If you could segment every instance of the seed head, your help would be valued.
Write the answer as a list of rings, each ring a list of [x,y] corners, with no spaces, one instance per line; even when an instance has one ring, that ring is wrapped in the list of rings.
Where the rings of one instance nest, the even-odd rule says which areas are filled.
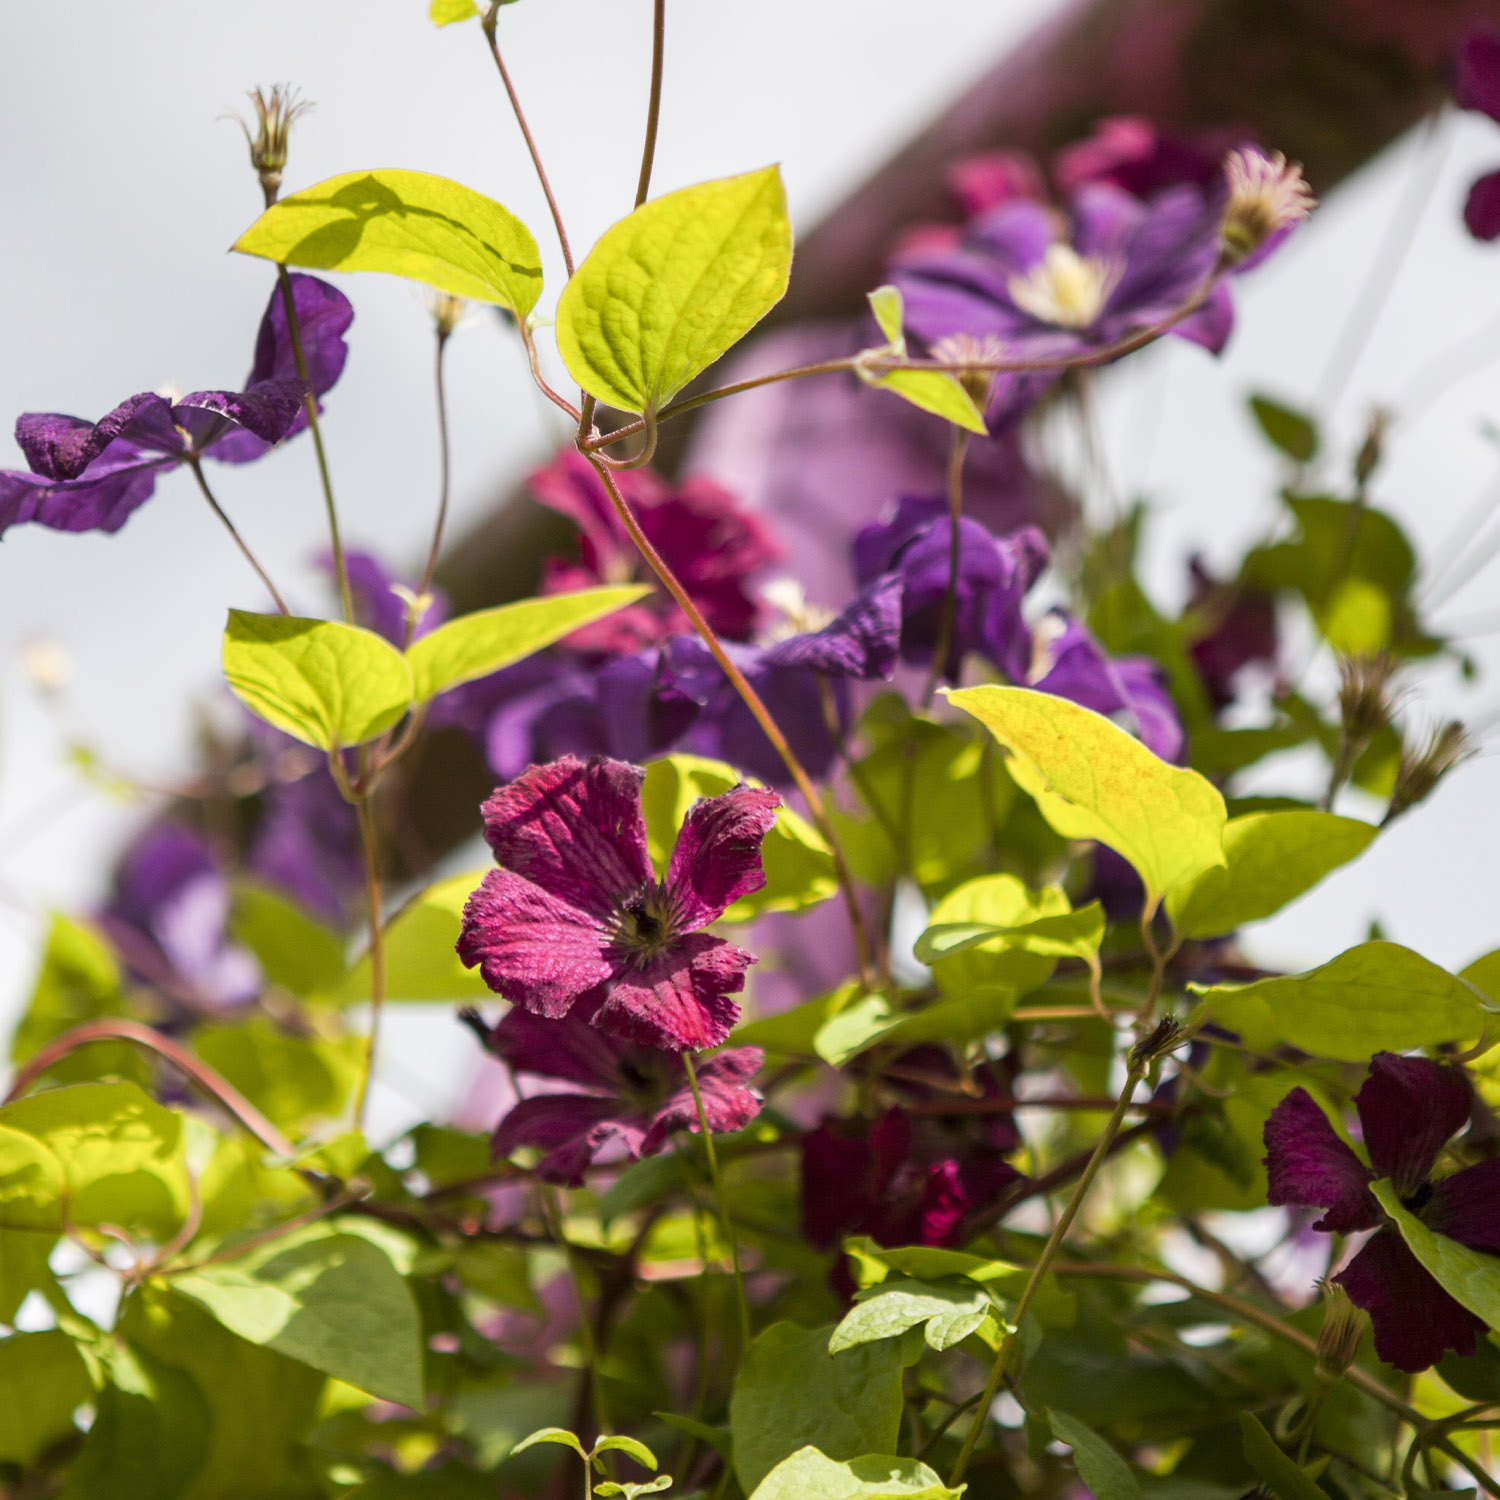
[[[1392,721],[1399,696],[1394,686],[1398,663],[1389,653],[1383,651],[1370,655],[1340,656],[1338,663],[1340,682],[1338,700],[1343,731],[1347,740],[1362,746]]]
[[[1298,164],[1291,163],[1279,152],[1268,155],[1251,147],[1231,151],[1224,161],[1229,193],[1220,228],[1221,257],[1226,265],[1238,265],[1263,245],[1270,236],[1307,218],[1317,204]]]
[[[251,163],[257,172],[268,207],[276,201],[288,155],[288,143],[292,125],[313,107],[310,102],[301,99],[290,85],[277,84],[266,90],[258,86],[248,93],[256,115],[254,132],[246,119],[237,116],[249,148]]]
[[[1421,749],[1414,753],[1406,750],[1402,756],[1385,821],[1389,821],[1426,798],[1449,772],[1476,753],[1476,748],[1462,723],[1453,719],[1432,732]]]
[[[1002,341],[994,335],[979,337],[960,333],[943,338],[933,345],[931,353],[957,379],[981,413],[987,405],[997,374],[992,366],[1005,357],[1006,351]]]
[[[1317,1341],[1315,1373],[1319,1380],[1329,1384],[1336,1383],[1355,1361],[1361,1340],[1371,1324],[1368,1315],[1353,1303],[1342,1286],[1333,1281],[1323,1280],[1318,1283],[1323,1295],[1324,1318]]]

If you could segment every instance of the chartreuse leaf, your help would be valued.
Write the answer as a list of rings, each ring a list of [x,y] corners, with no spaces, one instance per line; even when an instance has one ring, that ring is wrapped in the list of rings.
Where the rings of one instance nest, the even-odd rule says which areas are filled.
[[[73,1412],[94,1395],[86,1367],[72,1338],[57,1329],[43,1332],[18,1333],[0,1340],[0,1389],[6,1392],[6,1400],[0,1404],[0,1463],[31,1465],[41,1453],[74,1432]]]
[[[1333,870],[1359,856],[1379,831],[1365,822],[1315,810],[1292,810],[1248,814],[1229,820],[1224,830],[1225,867],[1212,867],[1168,889],[1165,904],[1177,935],[1193,938],[1214,936],[1273,914],[1312,887]]]
[[[246,706],[260,718],[300,740],[327,751],[361,744],[396,724],[412,703],[412,674],[402,654],[375,632],[342,623],[231,610],[223,641],[223,670],[230,687]]]
[[[474,0],[430,0],[429,9],[429,19],[436,25],[440,27],[464,21],[479,16],[479,10]]]
[[[359,1080],[364,1041],[356,1036],[328,1039],[290,1033],[263,1016],[253,1016],[240,1024],[201,1027],[194,1035],[193,1050],[279,1126],[294,1133],[317,1120],[333,1121],[343,1113]]]
[[[805,818],[783,805],[762,845],[762,862],[766,877],[766,886],[734,903],[721,920],[732,922],[748,921],[767,912],[796,912],[821,903],[838,892],[831,853],[825,841]],[[690,807],[700,799],[719,795],[745,780],[732,767],[722,762],[686,754],[671,754],[648,765],[642,798],[650,852],[657,869],[664,871],[678,831]]]
[[[1328,963],[1304,974],[1260,980],[1247,985],[1189,986],[1203,996],[1203,1010],[1219,1024],[1239,1034],[1250,1047],[1260,1051],[1284,1042],[1317,1056],[1346,1061],[1366,1061],[1377,1050],[1399,1051],[1446,1042],[1474,1040],[1485,1028],[1487,1007],[1472,987],[1409,949],[1382,940],[1354,946]]]
[[[606,1452],[617,1451],[625,1454],[650,1471],[655,1472],[659,1466],[655,1455],[644,1443],[627,1435],[614,1434],[601,1437],[595,1444],[590,1457],[596,1460],[595,1467],[603,1471],[597,1460],[598,1455]]]
[[[868,1237],[851,1237],[844,1242],[844,1251],[853,1259],[859,1280],[865,1285],[885,1279],[892,1272],[926,1281],[963,1276],[983,1286],[1025,1274],[1025,1269],[1008,1262],[936,1246],[881,1246]]]
[[[1422,1221],[1404,1208],[1392,1183],[1383,1180],[1372,1183],[1372,1189],[1384,1210],[1394,1222],[1407,1246],[1423,1266],[1451,1296],[1492,1328],[1500,1328],[1500,1257],[1474,1250],[1459,1242],[1429,1229]]]
[[[1253,395],[1249,401],[1251,411],[1262,432],[1274,446],[1298,463],[1308,463],[1316,454],[1318,446],[1317,428],[1307,416],[1264,395]]]
[[[383,169],[343,174],[277,201],[234,243],[233,250],[308,269],[383,272],[411,279],[454,295],[497,304],[522,318],[532,310],[542,290],[540,251],[527,227],[499,203],[446,178],[409,170]]]
[[[1153,903],[1172,887],[1225,862],[1222,844],[1226,813],[1222,795],[1198,773],[1168,764],[1108,719],[1062,698],[1023,688],[984,686],[949,692],[949,700],[984,723],[1010,752],[1009,769],[1016,782],[1033,797],[1047,822],[1064,837],[1096,839],[1122,854],[1137,870]]]
[[[1242,1410],[1239,1415],[1245,1458],[1278,1500],[1329,1500],[1327,1493],[1318,1485],[1285,1453],[1279,1448],[1264,1427],[1252,1413]]]
[[[274,889],[247,880],[236,884],[229,925],[232,936],[253,952],[269,980],[300,999],[314,998],[335,986],[345,967],[345,938],[322,924]]]
[[[469,895],[480,885],[487,871],[480,869],[438,881],[407,903],[386,925],[386,999],[401,1001],[443,1001],[484,998],[490,994],[477,970],[465,969],[453,949],[459,935],[463,909]],[[359,1003],[371,998],[370,961],[366,955],[352,965],[336,996],[344,1003]]]
[[[365,1237],[320,1228],[260,1245],[242,1256],[173,1276],[172,1288],[209,1310],[227,1329],[250,1342],[267,1347],[376,1396],[419,1409],[423,1403],[423,1349],[418,1311],[411,1292],[384,1251]]]
[[[118,961],[105,937],[93,927],[56,912],[50,917],[41,966],[25,1013],[11,1040],[11,1061],[22,1063],[55,1037],[81,1023],[118,1010],[121,976]],[[91,1078],[99,1076],[101,1059],[98,1050],[90,1050],[84,1059]],[[55,1068],[48,1077],[60,1077]]]
[[[784,296],[791,264],[792,234],[778,168],[771,167],[673,192],[642,205],[602,236],[564,289],[557,308],[557,343],[565,365],[582,389],[618,409],[652,414],[743,337]]]
[[[1460,971],[1459,977],[1473,986],[1493,1002],[1500,1003],[1500,948],[1480,957]]]
[[[735,1380],[730,1406],[736,1475],[748,1495],[775,1466],[805,1444],[816,1440],[831,1459],[846,1458],[895,1446],[902,1408],[901,1355],[898,1342],[884,1341],[833,1355],[827,1352],[831,1326],[811,1329],[781,1321],[762,1331],[746,1352]]]
[[[866,995],[832,1016],[819,1027],[813,1039],[813,1052],[836,1068],[876,1043],[899,1043],[906,1046],[942,1041],[962,1047],[986,1037],[1003,1026],[1015,1009],[1016,993],[1010,989],[990,987],[912,1009],[896,1009],[883,994]]]
[[[1049,1409],[1046,1414],[1048,1422],[1057,1438],[1069,1445],[1080,1477],[1097,1500],[1141,1500],[1142,1491],[1138,1481],[1128,1465],[1113,1448],[1086,1425],[1068,1414]]]
[[[27,1097],[0,1109],[0,1227],[51,1230],[107,1223],[165,1238],[179,1228],[189,1209],[189,1196],[180,1117],[151,1099],[132,1082],[74,1084]]]
[[[905,1333],[908,1329],[923,1325],[925,1342],[934,1350],[943,1351],[975,1331],[993,1308],[986,1291],[971,1281],[955,1279],[946,1283],[909,1280],[883,1283],[860,1294],[855,1305],[834,1330],[827,1346],[831,1354]]]
[[[0,1228],[0,1323],[11,1323],[23,1301],[32,1290],[50,1287],[54,1283],[49,1262],[57,1237],[52,1232]],[[0,1217],[4,1216],[4,1190],[0,1188]],[[4,1156],[0,1154],[0,1177],[5,1171]],[[4,1151],[3,1138],[0,1138],[0,1153]]]
[[[939,370],[875,370],[868,362],[870,358],[885,356],[904,357],[907,351],[904,333],[904,303],[900,290],[892,285],[884,285],[867,294],[871,309],[888,344],[883,348],[869,351],[855,362],[855,371],[866,384],[895,394],[920,409],[941,417],[968,431],[984,435],[987,431],[982,413],[958,379]]]
[[[519,1441],[511,1450],[512,1457],[535,1445],[542,1444],[556,1445],[570,1447],[582,1458],[587,1460],[588,1454],[578,1437],[570,1431],[557,1427],[545,1427],[531,1433]]]
[[[916,1459],[882,1455],[865,1455],[842,1462],[830,1458],[810,1444],[799,1449],[775,1466],[749,1496],[749,1500],[958,1500],[965,1487],[948,1488],[934,1471]]]
[[[642,1483],[605,1480],[594,1485],[593,1494],[603,1497],[623,1496],[625,1500],[635,1500],[638,1496],[657,1493],[670,1488],[673,1482],[671,1475],[659,1475],[652,1480]]]
[[[414,642],[406,653],[412,674],[415,701],[422,702],[454,687],[491,674],[555,643],[575,630],[632,603],[651,590],[645,584],[590,589],[529,599],[462,616],[446,623]]]

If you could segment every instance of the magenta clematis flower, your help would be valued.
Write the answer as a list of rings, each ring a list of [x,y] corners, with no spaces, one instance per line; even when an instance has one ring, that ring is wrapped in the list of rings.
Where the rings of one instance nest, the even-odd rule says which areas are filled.
[[[765,519],[743,509],[730,492],[709,480],[690,478],[671,486],[648,468],[621,472],[615,478],[645,533],[721,638],[748,641],[757,626],[760,606],[749,588],[749,580],[780,555]],[[543,584],[548,593],[652,577],[624,530],[595,469],[578,453],[568,449],[528,479],[532,494],[541,503],[573,520],[581,532],[579,562],[550,559]],[[691,627],[685,616],[665,592],[661,592],[574,633],[567,642],[575,648],[614,655],[629,653]]]
[[[1478,110],[1500,123],[1500,30],[1492,26],[1480,26],[1471,31],[1460,46],[1454,62],[1454,92],[1456,101],[1462,108]],[[1477,240],[1490,241],[1500,236],[1500,168],[1480,176],[1471,186],[1464,209],[1464,220],[1469,231]]]
[[[1190,558],[1192,590],[1188,603],[1190,611],[1203,622],[1204,631],[1189,647],[1190,658],[1216,711],[1235,702],[1240,674],[1250,666],[1276,667],[1279,647],[1275,596],[1242,582],[1216,580],[1198,555]]]
[[[476,1031],[484,1045],[516,1074],[544,1079],[563,1088],[522,1098],[499,1122],[492,1141],[494,1156],[505,1157],[520,1146],[543,1151],[535,1171],[544,1179],[568,1186],[580,1185],[589,1166],[606,1150],[630,1161],[662,1151],[675,1130],[700,1130],[693,1094],[679,1055],[614,1041],[590,1023],[600,1001],[582,1001],[560,1020],[549,1020],[515,1007],[491,1028],[472,1009],[459,1016]],[[761,1049],[749,1047],[724,1050],[695,1064],[705,1117],[714,1134],[742,1129],[760,1112],[761,1098],[748,1084],[765,1061]]]
[[[56,413],[25,413],[16,421],[16,437],[31,471],[0,471],[0,532],[28,520],[64,532],[115,531],[152,495],[157,477],[184,462],[207,457],[230,463],[250,462],[305,426],[304,385],[297,373],[280,287],[275,289],[262,319],[252,368],[243,391],[203,390],[172,401],[153,392],[135,394],[95,423]],[[291,284],[312,390],[321,397],[339,379],[348,352],[343,336],[352,321],[353,309],[341,292],[312,276],[292,275]]]
[[[764,886],[759,849],[781,802],[775,792],[743,786],[693,805],[683,822],[664,879],[658,880],[650,862],[641,804],[642,768],[597,756],[584,763],[570,756],[527,771],[484,803],[485,835],[502,868],[490,872],[466,904],[457,950],[466,966],[478,968],[489,987],[523,1009],[556,1020],[586,1002],[591,1023],[623,1039],[676,1051],[704,1049],[725,1040],[740,1011],[730,996],[741,990],[752,955],[702,930],[738,899]]]
[[[1270,1203],[1325,1209],[1313,1229],[1342,1234],[1372,1229],[1376,1232],[1335,1279],[1372,1318],[1378,1356],[1410,1373],[1431,1367],[1448,1350],[1471,1356],[1485,1324],[1447,1293],[1416,1259],[1369,1189],[1376,1176],[1390,1179],[1404,1206],[1432,1230],[1478,1251],[1500,1255],[1500,1159],[1484,1161],[1435,1180],[1431,1173],[1444,1146],[1469,1120],[1472,1098],[1469,1083],[1459,1070],[1424,1059],[1377,1053],[1355,1101],[1371,1166],[1367,1167],[1337,1135],[1320,1108],[1303,1088],[1294,1089],[1272,1112],[1264,1129]]]

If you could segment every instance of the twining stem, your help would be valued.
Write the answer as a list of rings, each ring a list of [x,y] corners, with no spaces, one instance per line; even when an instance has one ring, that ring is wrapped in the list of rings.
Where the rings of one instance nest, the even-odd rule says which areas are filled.
[[[321,484],[339,594],[345,620],[351,624],[354,619],[353,602],[328,463],[319,421],[317,396],[312,387],[290,277],[284,265],[278,265],[277,273],[297,372],[305,387],[303,403],[312,440]]]
[[[295,1156],[296,1148],[280,1130],[237,1089],[203,1061],[176,1042],[140,1022],[112,1017],[84,1023],[47,1043],[19,1068],[3,1101],[8,1104],[25,1094],[34,1082],[65,1057],[84,1046],[107,1041],[122,1041],[146,1048],[170,1062],[272,1152],[281,1157]]]
[[[957,1487],[967,1468],[980,1436],[988,1422],[990,1409],[997,1393],[1025,1315],[1080,1209],[1083,1201],[1121,1126],[1137,1086],[1146,1073],[1147,1061],[1132,1060],[1122,1092],[1098,1142],[1031,1271],[1011,1319],[1013,1330],[1002,1337],[991,1371],[948,1483],[950,1487]]]
[[[657,140],[663,76],[665,21],[665,0],[654,0],[652,68],[645,140],[634,206],[639,207],[646,201],[649,191]]]
[[[1241,1322],[1252,1324],[1316,1360],[1318,1341],[1255,1303],[1232,1294],[1208,1289],[1179,1274],[1167,1270],[1102,1263],[1061,1262],[1054,1269],[1058,1277],[1118,1280],[1148,1284],[1158,1282],[1179,1286],[1197,1300],[1222,1309]],[[1385,1385],[1377,1376],[1354,1364],[1344,1373],[1344,1379],[1420,1432],[1442,1428],[1442,1421],[1432,1422]],[[1440,1434],[1430,1443],[1467,1470],[1485,1493],[1500,1499],[1500,1485]]]
[[[500,0],[492,0],[488,13],[483,17],[482,26],[493,59],[530,155],[535,172],[549,208],[569,279],[573,276],[575,267],[569,242],[557,203],[525,115],[498,46],[496,31]]]
[[[433,536],[427,560],[417,592],[420,599],[425,597],[430,589],[442,545],[449,506],[451,474],[451,447],[445,376],[445,354],[451,331],[439,325],[436,336],[435,371],[435,397],[439,444],[440,471],[439,498]],[[415,615],[409,615],[407,630],[408,639],[417,622]]]
[[[226,529],[243,556],[272,597],[278,611],[283,615],[290,615],[289,610],[282,596],[230,518],[217,501],[206,481],[199,458],[190,457],[187,462],[205,499],[213,512]]]
[[[711,1182],[715,1196],[722,1231],[729,1249],[739,1317],[742,1350],[748,1348],[751,1341],[751,1327],[749,1310],[737,1248],[711,1128],[705,1110],[692,1054],[684,1051],[682,1058],[694,1101]]]
[[[929,706],[946,667],[952,644],[956,620],[958,587],[961,558],[961,527],[963,507],[962,474],[970,437],[968,430],[953,426],[946,480],[949,513],[949,574],[943,601],[934,655],[922,699],[923,710]]]
[[[355,801],[363,857],[370,937],[369,948],[371,998],[370,1018],[363,1069],[355,1110],[356,1129],[363,1129],[367,1103],[373,1079],[386,990],[386,960],[378,838],[373,809],[373,788],[358,796]]]
[[[851,872],[830,821],[822,797],[761,698],[726,651],[715,631],[642,529],[608,468],[592,453],[585,454],[603,484],[615,510],[633,544],[689,620],[787,768],[831,854],[835,870],[849,912],[857,965],[862,983],[872,987],[874,980],[868,939]]]

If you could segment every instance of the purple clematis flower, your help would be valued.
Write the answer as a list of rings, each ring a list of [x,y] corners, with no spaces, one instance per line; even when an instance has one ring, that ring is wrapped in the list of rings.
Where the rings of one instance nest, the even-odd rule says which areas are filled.
[[[700,1050],[725,1040],[740,1011],[730,996],[740,990],[753,955],[702,931],[737,899],[764,886],[759,847],[781,804],[775,792],[743,786],[693,805],[683,822],[664,879],[658,880],[651,865],[641,804],[643,769],[597,756],[585,763],[571,756],[531,769],[484,803],[485,835],[502,868],[489,872],[466,904],[457,950],[466,967],[478,967],[490,988],[524,1009],[556,1020],[586,1001],[591,1023],[626,1040],[675,1051]]]
[[[1098,122],[1091,135],[1057,151],[1052,158],[1052,176],[1063,194],[1072,194],[1088,183],[1108,183],[1144,200],[1167,188],[1186,183],[1205,189],[1212,187],[1218,179],[1226,151],[1236,144],[1236,137],[1225,131],[1182,133],[1165,130],[1144,116],[1111,116]]]
[[[544,1179],[568,1186],[581,1186],[588,1166],[612,1147],[627,1161],[661,1152],[674,1131],[700,1129],[693,1093],[680,1056],[613,1040],[590,1023],[599,1001],[583,1001],[560,1020],[548,1020],[514,1007],[491,1029],[470,1009],[460,1017],[475,1030],[486,1047],[515,1073],[545,1079],[562,1089],[522,1098],[500,1121],[493,1135],[493,1155],[504,1158],[520,1146],[543,1151],[535,1171]],[[722,1051],[695,1064],[706,1119],[713,1133],[740,1130],[759,1114],[761,1099],[749,1084],[765,1060],[760,1048],[746,1047]]]
[[[645,533],[722,639],[749,640],[758,622],[758,602],[748,587],[750,579],[778,557],[779,551],[766,520],[742,508],[732,493],[709,480],[690,478],[672,486],[647,468],[620,472],[615,479]],[[653,577],[626,533],[593,466],[577,451],[567,450],[529,478],[530,491],[539,502],[575,521],[581,532],[580,561],[549,560],[543,584],[548,593]],[[660,592],[574,633],[568,643],[576,649],[616,655],[657,644],[690,623],[669,596]]]
[[[1242,583],[1216,580],[1199,557],[1190,558],[1192,592],[1188,602],[1190,612],[1202,622],[1203,633],[1194,640],[1188,652],[1214,708],[1219,711],[1235,701],[1239,674],[1254,664],[1275,668],[1279,647],[1275,598],[1271,594]]]
[[[1500,30],[1492,26],[1479,26],[1469,33],[1459,48],[1454,65],[1454,91],[1456,101],[1462,108],[1478,110],[1500,123]],[[1465,204],[1464,219],[1470,234],[1484,242],[1500,237],[1500,168],[1483,175],[1472,184]]]
[[[298,376],[279,286],[273,293],[261,322],[253,365],[243,391],[200,391],[173,401],[152,392],[135,394],[96,423],[61,414],[25,413],[17,420],[16,435],[31,471],[0,471],[0,531],[29,520],[63,532],[115,531],[152,495],[158,474],[205,457],[231,463],[250,462],[305,425],[304,384]],[[292,275],[291,282],[312,389],[321,396],[338,380],[348,352],[343,337],[353,318],[352,308],[341,292],[312,276]]]
[[[1371,1166],[1367,1167],[1335,1132],[1308,1092],[1297,1087],[1272,1112],[1265,1127],[1270,1203],[1325,1209],[1314,1229],[1341,1234],[1377,1231],[1335,1279],[1372,1318],[1378,1355],[1408,1373],[1427,1369],[1448,1350],[1470,1356],[1485,1324],[1447,1293],[1410,1252],[1395,1226],[1387,1222],[1369,1186],[1376,1176],[1389,1178],[1404,1206],[1430,1229],[1478,1251],[1500,1255],[1500,1159],[1484,1161],[1434,1181],[1431,1174],[1444,1145],[1469,1121],[1472,1091],[1462,1071],[1424,1059],[1378,1053],[1355,1101]]]

